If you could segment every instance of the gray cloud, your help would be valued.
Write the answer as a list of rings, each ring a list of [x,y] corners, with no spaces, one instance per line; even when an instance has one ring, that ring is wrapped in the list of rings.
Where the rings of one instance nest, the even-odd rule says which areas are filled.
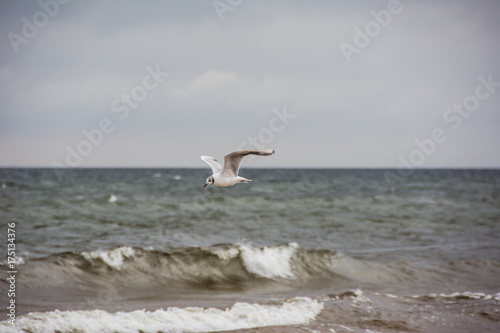
[[[354,4],[326,1],[243,1],[220,20],[211,2],[117,1],[91,1],[60,4],[56,14],[15,52],[8,33],[22,35],[23,17],[33,22],[33,16],[44,9],[36,2],[2,1],[1,5],[0,78],[0,166],[50,166],[55,160],[64,164],[68,147],[74,149],[86,138],[83,132],[98,128],[102,119],[109,119],[114,126],[81,162],[80,166],[203,166],[198,159],[201,154],[223,155],[269,126],[275,108],[297,116],[282,131],[276,132],[267,144],[278,151],[271,161],[254,160],[249,163],[255,166],[398,167],[398,156],[407,156],[416,148],[415,141],[427,138],[435,128],[444,128],[448,137],[420,166],[431,167],[500,166],[500,157],[496,152],[500,137],[499,124],[500,87],[479,105],[457,130],[442,118],[445,111],[474,93],[480,75],[500,82],[500,47],[498,43],[500,4],[495,1],[400,1],[400,9],[378,33],[347,62],[339,46],[343,42],[355,45],[356,26],[362,30],[375,19],[371,11],[387,10],[389,1]],[[170,74],[134,107],[128,107],[127,118],[115,106],[127,107],[122,96],[139,92],[149,68],[157,67]],[[330,155],[320,156],[317,147],[328,147]],[[53,7],[56,0],[40,1]],[[293,155],[299,149],[304,157]]]

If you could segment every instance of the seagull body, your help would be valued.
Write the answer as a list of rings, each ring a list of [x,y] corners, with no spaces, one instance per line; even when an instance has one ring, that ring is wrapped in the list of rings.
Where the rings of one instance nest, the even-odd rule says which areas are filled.
[[[231,186],[240,183],[249,183],[251,180],[238,176],[238,172],[243,158],[248,155],[257,155],[266,156],[274,154],[274,149],[250,149],[248,150],[241,150],[232,152],[224,157],[224,165],[221,165],[215,158],[208,156],[201,156],[201,159],[210,166],[214,174],[207,178],[204,187],[208,185],[213,185],[223,187]]]

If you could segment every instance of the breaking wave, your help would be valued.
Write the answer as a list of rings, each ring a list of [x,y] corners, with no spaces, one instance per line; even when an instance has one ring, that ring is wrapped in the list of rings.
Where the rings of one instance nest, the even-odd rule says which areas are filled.
[[[391,282],[402,278],[401,273],[394,269],[377,263],[356,260],[336,251],[321,249],[304,249],[294,242],[275,246],[257,247],[245,244],[224,244],[207,247],[195,247],[176,249],[164,252],[124,246],[107,250],[99,250],[77,253],[67,252],[29,261],[23,268],[24,279],[26,287],[48,283],[61,284],[78,282],[79,286],[86,285],[93,287],[97,284],[111,284],[115,288],[141,286],[162,286],[175,288],[180,285],[197,289],[221,289],[241,290],[257,286],[261,287],[270,284],[274,286],[294,286],[322,281],[338,284],[351,281],[368,283]]]
[[[128,312],[121,312],[111,313],[103,310],[81,311],[62,311],[34,312],[23,316],[16,321],[16,327],[6,323],[0,323],[0,330],[7,333],[12,332],[114,332],[200,332],[230,330],[279,325],[295,325],[309,322],[317,316],[323,308],[323,303],[304,297],[297,297],[283,301],[279,304],[253,304],[240,302],[227,309],[193,307],[185,308],[174,307],[152,311],[139,310]]]

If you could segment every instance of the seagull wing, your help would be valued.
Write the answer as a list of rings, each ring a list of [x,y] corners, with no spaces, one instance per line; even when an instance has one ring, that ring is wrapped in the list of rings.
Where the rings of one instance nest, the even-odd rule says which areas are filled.
[[[274,149],[257,149],[251,150],[243,150],[235,151],[229,154],[224,157],[224,167],[221,174],[228,176],[238,176],[238,172],[243,158],[248,155],[257,155],[266,156],[274,154]]]
[[[206,156],[201,156],[201,160],[202,160],[210,166],[213,172],[213,174],[217,174],[221,172],[223,168],[223,167],[214,157]]]

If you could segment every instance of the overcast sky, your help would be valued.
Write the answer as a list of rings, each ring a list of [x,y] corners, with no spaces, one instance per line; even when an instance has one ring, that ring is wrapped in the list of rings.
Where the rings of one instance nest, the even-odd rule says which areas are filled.
[[[500,1],[494,1],[280,1],[223,0],[219,1],[83,1],[72,0],[10,1],[0,0],[0,166],[206,167],[199,155],[211,155],[221,160],[226,153],[241,148],[275,148],[275,156],[244,161],[248,167],[398,167],[405,164],[417,167],[500,167]]]

